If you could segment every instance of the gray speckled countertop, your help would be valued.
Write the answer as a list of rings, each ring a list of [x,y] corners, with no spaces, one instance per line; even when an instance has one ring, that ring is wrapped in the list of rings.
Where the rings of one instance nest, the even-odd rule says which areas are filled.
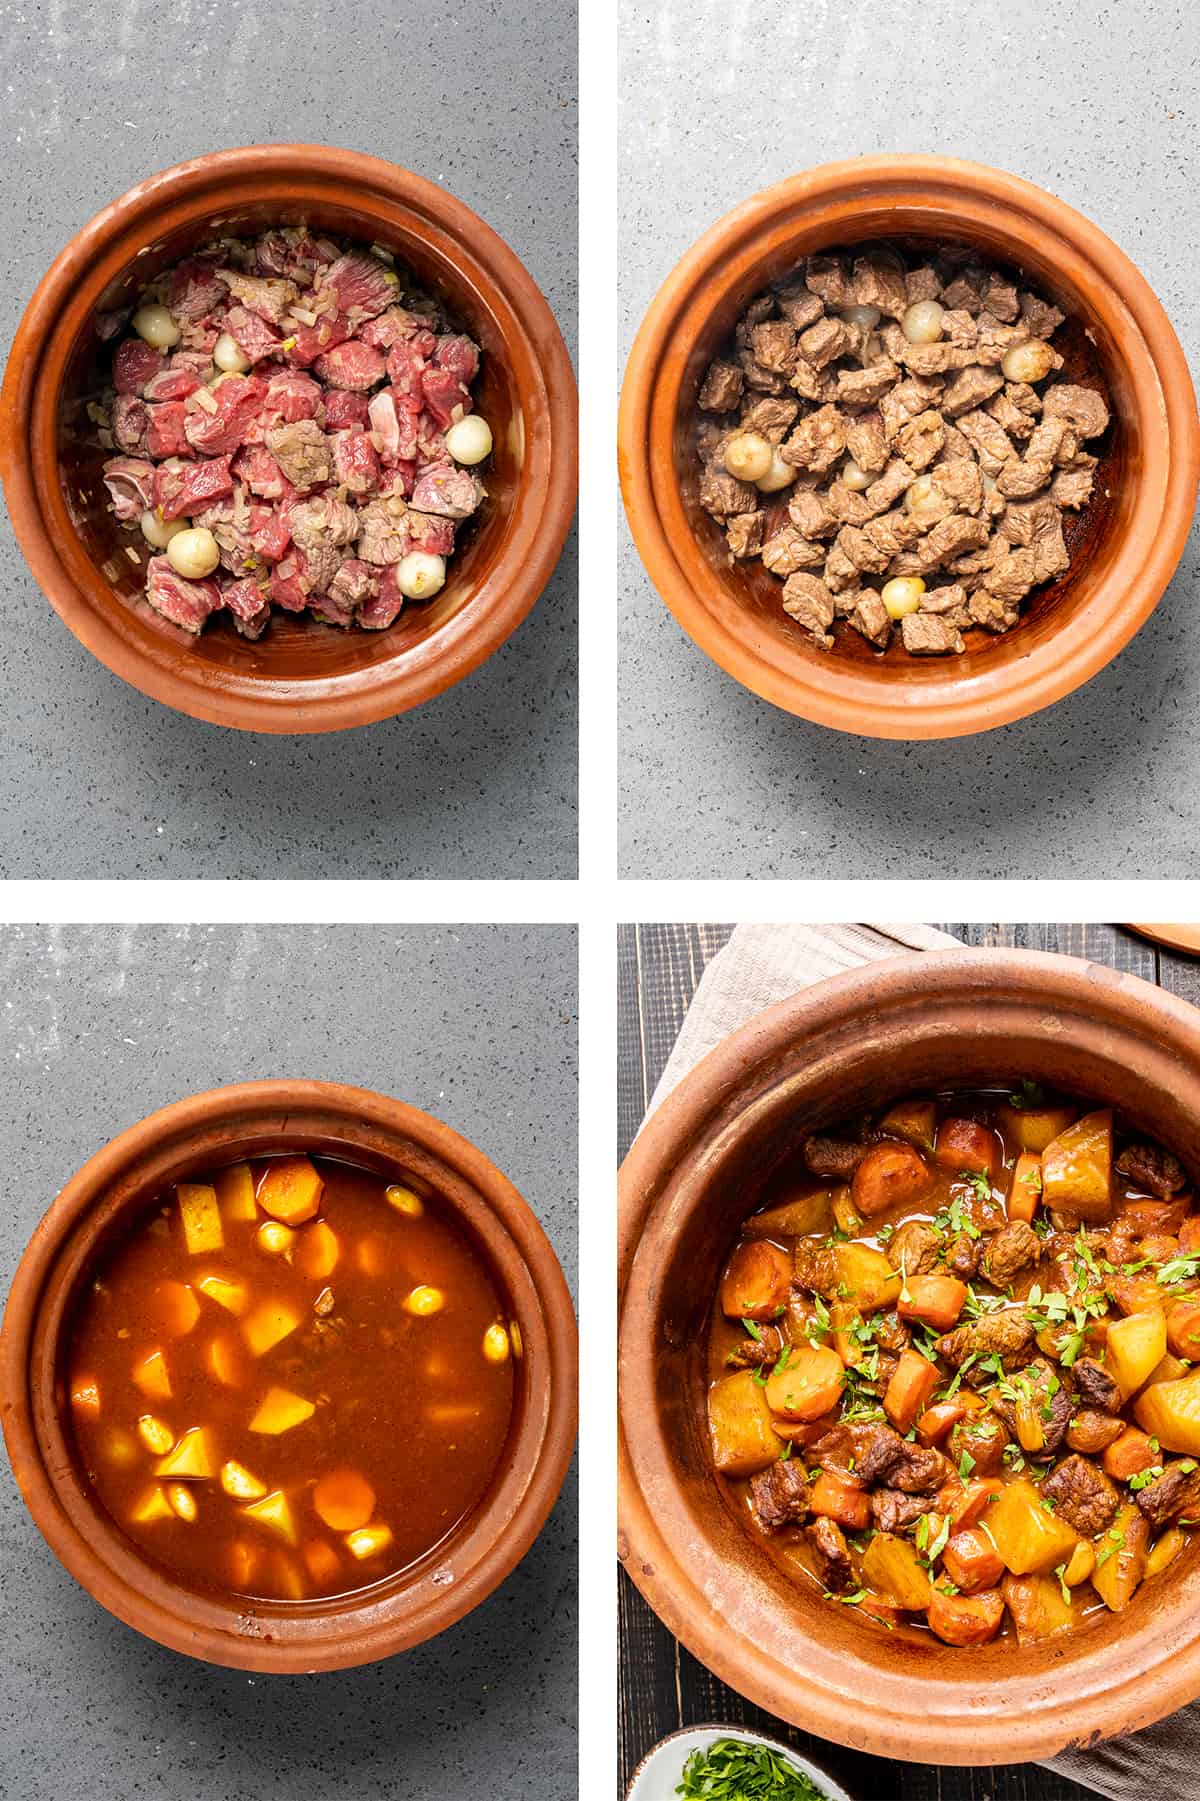
[[[280,738],[225,730],[187,719],[138,694],[91,657],[53,614],[31,578],[0,509],[0,601],[7,625],[0,642],[0,877],[573,877],[576,867],[576,565],[573,539],[535,611],[496,655],[457,687],[408,716],[332,737]],[[396,160],[454,191],[510,243],[547,296],[573,352],[576,304],[576,62],[573,6],[553,0],[486,0],[413,8],[309,6],[294,0],[179,0],[175,3],[9,0],[0,5],[0,92],[5,101],[0,216],[7,268],[0,298],[0,344],[5,350],[35,284],[64,244],[98,209],[147,174],[214,148],[265,141],[331,142]]]
[[[225,1082],[285,1073],[353,1082],[402,1097],[443,1118],[482,1148],[517,1184],[548,1232],[572,1282],[576,1255],[576,940],[572,928],[488,927],[345,928],[211,927],[62,928],[0,927],[0,1161],[6,1180],[0,1228],[0,1284],[4,1293],[32,1228],[61,1185],[109,1137],[170,1099]],[[576,1793],[576,1502],[573,1476],[536,1544],[511,1577],[475,1612],[424,1647],[378,1665],[315,1677],[257,1677],[207,1666],[153,1645],[103,1612],[62,1569],[33,1527],[5,1465],[0,1471],[0,1794],[14,1801],[136,1801],[393,1801],[462,1801],[476,1795],[507,1801]]]
[[[950,153],[1013,170],[1056,193],[1092,218],[1133,258],[1166,307],[1194,368],[1200,371],[1200,296],[1195,245],[1185,227],[1200,179],[1200,120],[1193,100],[1198,51],[1195,18],[1186,8],[1016,0],[983,16],[950,0],[875,6],[775,0],[729,6],[728,0],[622,0],[622,333],[625,352],[652,296],[683,250],[738,200],[798,169],[855,154],[894,150]],[[884,743],[837,734],[783,714],[735,684],[684,636],[651,587],[626,533],[621,564],[622,874],[632,877],[1186,877],[1197,873],[1200,817],[1200,534],[1196,531],[1169,591],[1135,641],[1087,687],[1040,716],[973,739],[931,745]]]

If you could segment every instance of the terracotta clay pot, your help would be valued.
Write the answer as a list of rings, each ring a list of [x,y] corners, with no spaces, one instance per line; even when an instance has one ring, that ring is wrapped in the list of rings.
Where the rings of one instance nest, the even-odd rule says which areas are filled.
[[[206,1661],[241,1669],[297,1673],[359,1665],[420,1644],[465,1615],[497,1587],[531,1546],[559,1493],[571,1456],[577,1417],[577,1349],[573,1309],[563,1274],[544,1233],[511,1183],[477,1150],[444,1124],[398,1101],[338,1084],[281,1080],[243,1084],[184,1099],[148,1117],[97,1152],[63,1190],[38,1225],[16,1273],[0,1334],[0,1405],[11,1466],[36,1525],[66,1568],[109,1612],[155,1641]],[[397,1179],[426,1183],[485,1259],[522,1338],[510,1433],[490,1486],[477,1507],[428,1558],[357,1595],[292,1604],[190,1589],[144,1558],[105,1511],[79,1469],[69,1424],[62,1368],[74,1302],[100,1256],[173,1181],[224,1163],[283,1150],[326,1154]]]
[[[275,145],[216,152],[150,177],[99,213],[60,254],[37,289],[17,331],[0,401],[0,472],[19,544],[48,599],[79,640],[116,673],[150,696],[195,717],[240,728],[289,733],[328,731],[381,719],[414,707],[460,680],[500,646],[530,610],[553,570],[570,524],[577,488],[576,391],[570,360],[548,305],[515,255],[471,210],[435,184],[374,157],[320,146]],[[489,497],[448,566],[446,586],[431,603],[409,606],[387,631],[342,630],[274,611],[265,635],[255,643],[239,638],[228,620],[215,619],[197,639],[156,615],[142,597],[143,569],[126,555],[126,546],[150,553],[111,516],[85,405],[106,382],[113,346],[97,341],[94,314],[119,309],[157,272],[181,259],[219,229],[233,236],[300,222],[361,242],[383,244],[480,344],[484,355],[474,403],[492,426],[496,449],[484,473]]]
[[[620,474],[631,531],[652,581],[683,628],[724,670],[756,693],[789,712],[844,731],[885,738],[924,739],[971,734],[1023,717],[1053,703],[1102,669],[1144,622],[1168,584],[1189,533],[1200,475],[1200,426],[1186,361],[1165,313],[1137,269],[1102,232],[1061,200],[1014,176],[975,164],[934,156],[875,156],[819,167],[755,195],[715,224],[672,271],[650,307],[629,359],[619,415]],[[700,507],[693,437],[696,397],[707,366],[749,300],[810,252],[882,239],[917,249],[965,243],[1021,273],[1069,315],[1054,341],[1066,354],[1065,378],[1104,384],[1112,411],[1090,509],[1066,531],[1073,564],[1065,576],[1036,595],[1016,629],[998,636],[976,629],[962,656],[915,659],[895,647],[882,656],[848,627],[825,652],[781,609],[781,583],[753,559],[734,562],[714,521]]]
[[[893,958],[817,984],[756,1017],[702,1061],[648,1121],[621,1170],[619,1374],[620,1553],[629,1574],[671,1632],[724,1681],[770,1712],[823,1737],[889,1758],[940,1764],[990,1764],[1048,1757],[1068,1745],[1143,1727],[1200,1695],[1200,1544],[1193,1542],[1165,1577],[1142,1587],[1123,1616],[1105,1613],[1076,1632],[1023,1648],[1008,1640],[973,1650],[952,1649],[914,1628],[878,1629],[783,1572],[738,1515],[707,1457],[704,1341],[719,1270],[765,1180],[812,1130],[906,1093],[1031,1077],[1119,1107],[1123,1116],[1169,1145],[1200,1177],[1200,1012],[1131,976],[1059,955],[966,950]]]

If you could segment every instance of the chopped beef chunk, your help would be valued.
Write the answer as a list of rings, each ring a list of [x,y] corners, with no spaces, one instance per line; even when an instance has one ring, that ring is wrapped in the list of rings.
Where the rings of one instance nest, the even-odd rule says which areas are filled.
[[[1066,383],[1051,386],[1044,395],[1043,414],[1049,418],[1062,418],[1073,428],[1079,437],[1087,439],[1099,436],[1106,430],[1109,422],[1109,411],[1104,397],[1094,390]]]
[[[808,1516],[810,1493],[806,1473],[802,1462],[790,1458],[785,1461],[779,1460],[753,1476],[750,1481],[750,1498],[756,1517],[763,1528],[772,1532],[788,1524],[802,1522]]]
[[[793,1282],[795,1286],[813,1293],[828,1295],[832,1294],[839,1280],[833,1250],[822,1242],[811,1238],[797,1238],[793,1248]]]
[[[1033,1326],[1018,1310],[1006,1310],[983,1315],[974,1322],[958,1327],[938,1339],[936,1344],[937,1352],[956,1368],[960,1367],[969,1356],[999,1355],[1006,1369],[1017,1368],[1027,1362],[1035,1335]]]
[[[1137,1493],[1136,1500],[1154,1530],[1158,1531],[1182,1519],[1193,1520],[1200,1518],[1200,1468],[1187,1469],[1182,1461],[1168,1465],[1157,1479]]]
[[[910,1220],[901,1225],[890,1237],[885,1248],[888,1259],[894,1269],[904,1268],[907,1275],[924,1274],[932,1269],[942,1249],[942,1235],[932,1226],[922,1221]]]
[[[953,1467],[947,1458],[936,1449],[902,1440],[900,1453],[887,1466],[886,1473],[888,1486],[910,1494],[926,1493],[941,1486],[953,1472]]]
[[[969,1282],[977,1275],[981,1258],[986,1247],[982,1238],[977,1238],[964,1231],[956,1235],[946,1247],[944,1259],[947,1269],[961,1280]]]
[[[1120,1387],[1108,1371],[1091,1357],[1078,1357],[1072,1367],[1071,1373],[1078,1396],[1087,1409],[1110,1414],[1118,1414],[1123,1404],[1123,1397]]]
[[[809,1461],[833,1474],[854,1479],[868,1486],[882,1478],[900,1455],[904,1442],[892,1428],[882,1423],[857,1422],[835,1425],[822,1435],[808,1453]]]
[[[848,1182],[870,1148],[869,1144],[835,1139],[814,1133],[804,1142],[803,1151],[805,1164],[812,1174],[840,1182]]]
[[[927,1496],[908,1494],[886,1487],[873,1489],[870,1499],[872,1519],[877,1530],[892,1535],[902,1535],[914,1527],[919,1519],[928,1511],[929,1503]]]
[[[717,359],[710,366],[700,392],[698,403],[703,410],[715,412],[728,412],[736,408],[742,397],[744,382],[742,370],[735,364]]]
[[[823,1516],[818,1518],[805,1530],[817,1557],[819,1578],[828,1592],[840,1592],[849,1587],[852,1575],[852,1567],[848,1548],[842,1529],[832,1520]]]
[[[1054,1503],[1055,1512],[1085,1537],[1090,1538],[1107,1529],[1115,1516],[1120,1498],[1116,1487],[1107,1475],[1084,1455],[1072,1454],[1056,1466],[1041,1484],[1042,1497]]]
[[[1163,1199],[1169,1199],[1184,1187],[1187,1179],[1186,1172],[1178,1159],[1161,1147],[1145,1143],[1135,1143],[1123,1150],[1117,1159],[1116,1169],[1145,1191]]]
[[[758,1338],[748,1336],[727,1354],[725,1361],[729,1368],[754,1368],[773,1365],[778,1358],[783,1347],[783,1336],[779,1328],[765,1323],[757,1326]]]
[[[1019,1271],[1037,1262],[1041,1253],[1041,1242],[1032,1226],[1022,1221],[1012,1221],[988,1241],[982,1260],[982,1273],[997,1288],[1007,1288]]]
[[[901,621],[901,632],[904,648],[912,655],[939,655],[947,652],[962,653],[967,648],[959,630],[942,617],[918,611],[907,615]]]

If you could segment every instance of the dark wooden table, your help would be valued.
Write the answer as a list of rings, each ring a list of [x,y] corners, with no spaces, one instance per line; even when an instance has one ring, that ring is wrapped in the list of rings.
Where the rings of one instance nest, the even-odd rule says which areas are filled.
[[[622,1791],[639,1759],[662,1737],[681,1726],[710,1721],[759,1728],[797,1746],[828,1766],[861,1801],[1082,1801],[1091,1793],[1033,1764],[966,1769],[893,1763],[844,1749],[798,1731],[761,1710],[716,1679],[669,1634],[621,1570],[620,1752]],[[623,1157],[639,1127],[704,968],[731,935],[732,926],[670,924],[619,927],[619,1154]],[[1124,929],[1106,925],[950,926],[941,927],[971,944],[1012,946],[1061,951],[1119,967],[1200,1004],[1200,963],[1158,948]]]

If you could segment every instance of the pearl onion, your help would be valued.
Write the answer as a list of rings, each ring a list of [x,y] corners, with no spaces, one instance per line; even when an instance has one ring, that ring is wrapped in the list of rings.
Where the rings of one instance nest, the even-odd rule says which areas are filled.
[[[165,550],[173,538],[190,527],[186,519],[179,519],[168,521],[162,520],[154,509],[144,511],[141,517],[140,525],[143,536],[153,548],[160,551]]]
[[[445,434],[445,447],[453,459],[461,465],[472,466],[479,464],[491,453],[493,446],[492,432],[485,419],[476,414],[469,414],[453,424]]]
[[[396,581],[399,591],[407,598],[418,600],[427,599],[439,592],[445,581],[445,561],[443,557],[422,551],[414,551],[405,556],[397,566]]]
[[[931,474],[922,474],[915,479],[906,492],[904,504],[907,511],[917,519],[927,515],[931,515],[939,510],[945,498]]]
[[[861,492],[870,486],[875,478],[863,470],[853,458],[847,458],[840,472],[840,480],[843,486],[852,491]]]
[[[1010,347],[1002,361],[1002,372],[1009,381],[1031,383],[1044,379],[1055,366],[1055,354],[1048,344],[1039,340],[1030,340],[1021,344]]]
[[[213,351],[213,361],[218,369],[226,373],[243,373],[251,368],[251,361],[244,353],[235,338],[228,331],[223,331],[219,336]]]
[[[914,303],[908,307],[903,316],[901,326],[905,338],[912,344],[926,344],[935,342],[942,337],[944,308],[933,299]]]
[[[757,482],[770,471],[774,451],[767,439],[754,432],[739,433],[730,439],[724,450],[724,465],[727,471],[737,479],[749,482]]]
[[[797,469],[783,460],[777,448],[773,448],[770,466],[765,475],[759,477],[756,484],[760,491],[766,493],[774,493],[790,486],[796,478]]]
[[[140,307],[134,314],[131,321],[134,331],[150,346],[159,350],[168,350],[180,342],[181,331],[166,307],[160,304],[152,303]]]
[[[178,574],[186,579],[197,580],[210,576],[219,564],[219,548],[213,533],[205,528],[190,527],[171,538],[166,551],[169,562]]]
[[[895,577],[884,585],[881,591],[881,599],[891,618],[898,620],[916,611],[926,590],[926,584],[920,576]]]
[[[852,305],[840,309],[840,317],[847,322],[859,325],[869,332],[878,325],[882,316],[880,308],[873,305]]]

